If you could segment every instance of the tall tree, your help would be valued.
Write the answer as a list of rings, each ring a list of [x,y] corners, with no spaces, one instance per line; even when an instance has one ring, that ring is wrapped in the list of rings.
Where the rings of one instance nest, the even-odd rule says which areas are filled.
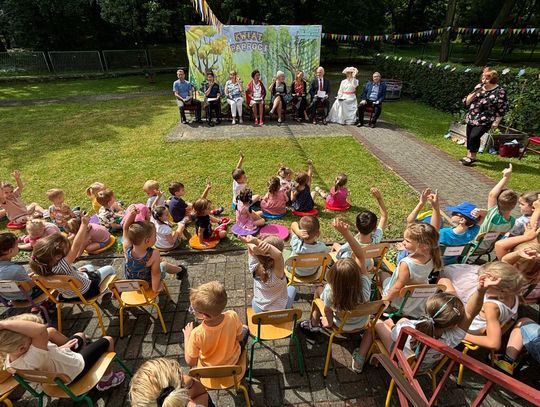
[[[476,59],[475,64],[481,66],[486,64],[493,48],[495,44],[496,35],[492,34],[487,34],[485,38],[479,51]],[[512,10],[516,3],[516,0],[505,0],[494,22],[493,23],[492,28],[502,28],[507,23],[511,16]]]
[[[441,40],[441,47],[439,59],[440,62],[447,62],[449,57],[450,40],[451,32],[445,29],[443,32]],[[448,0],[448,3],[444,26],[445,27],[453,26],[455,16],[456,12],[457,0]]]

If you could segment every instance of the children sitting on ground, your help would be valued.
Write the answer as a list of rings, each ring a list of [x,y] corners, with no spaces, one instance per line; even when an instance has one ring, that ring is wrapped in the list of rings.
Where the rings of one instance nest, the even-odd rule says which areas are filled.
[[[402,328],[409,327],[436,339],[448,346],[453,348],[459,345],[465,337],[472,321],[478,314],[484,301],[484,296],[487,291],[500,283],[500,279],[487,274],[478,277],[477,288],[465,307],[462,301],[453,294],[442,292],[430,296],[425,303],[425,317],[419,320],[410,320],[406,318],[402,318],[395,324],[392,319],[378,320],[375,326],[376,335],[384,345],[386,353],[390,353],[399,336]],[[373,342],[372,335],[364,335],[359,348],[353,350],[352,369],[358,373],[362,372],[366,357]],[[421,372],[431,368],[442,359],[443,355],[432,349],[428,349],[420,368]],[[406,357],[417,355],[420,349],[421,344],[416,342],[413,338],[408,337],[404,349]]]
[[[127,213],[123,228],[123,248],[125,260],[124,267],[125,279],[140,279],[146,281],[154,293],[157,294],[161,292],[163,288],[162,280],[169,274],[174,274],[179,281],[186,275],[186,267],[182,265],[177,266],[167,262],[161,262],[159,251],[153,248],[156,242],[156,230],[153,223],[146,221],[134,221],[137,214],[137,210],[133,210]]]
[[[354,237],[360,244],[362,246],[367,246],[371,244],[377,244],[381,242],[383,237],[383,233],[387,223],[388,218],[388,214],[381,192],[376,188],[371,188],[371,194],[377,201],[379,208],[379,223],[376,214],[366,209],[362,210],[356,217],[356,227],[359,233]],[[351,257],[352,253],[350,245],[346,243],[342,245],[335,243],[332,248],[335,251],[337,251],[336,258],[341,259]],[[366,261],[366,267],[369,271],[373,266],[373,259],[369,258]]]
[[[112,238],[107,228],[99,224],[94,223],[90,223],[86,226],[87,230],[87,239],[82,248],[89,253],[95,252],[107,246]],[[82,224],[81,219],[77,218],[74,218],[69,220],[65,226],[65,230],[68,234],[68,240],[73,241]]]
[[[3,367],[24,370],[37,370],[64,374],[68,379],[67,384],[81,379],[106,352],[114,352],[114,342],[112,337],[108,336],[102,337],[89,344],[83,332],[79,332],[68,339],[54,328],[46,326],[38,316],[31,314],[22,314],[0,321],[0,353],[7,355]],[[104,391],[121,384],[125,378],[125,374],[121,371],[113,372],[109,366],[96,386],[99,391]]]
[[[348,197],[349,192],[346,186],[348,178],[346,174],[342,173],[335,178],[334,183],[329,192],[327,193],[317,186],[312,193],[313,200],[318,196],[322,197],[325,201],[327,207],[335,208],[340,209],[345,209],[349,208]]]
[[[48,200],[53,204],[48,207],[49,217],[59,228],[63,228],[69,219],[76,218],[77,216],[70,207],[64,202],[65,198],[65,192],[61,189],[55,188],[47,191],[47,196]]]
[[[243,190],[247,187],[247,176],[245,172],[242,168],[243,163],[244,159],[244,154],[240,153],[239,160],[235,168],[232,173],[233,183],[233,193],[232,204],[234,209],[236,209],[236,198],[240,193]],[[260,195],[253,195],[252,200],[254,203],[260,201]]]
[[[285,215],[287,211],[287,203],[289,199],[285,190],[281,188],[280,180],[277,176],[272,176],[268,181],[268,192],[264,196],[261,201],[260,205],[263,212],[267,214],[278,216]]]
[[[323,242],[318,240],[320,236],[320,224],[318,218],[311,216],[303,216],[298,223],[294,221],[291,225],[291,229],[292,235],[290,241],[291,251],[289,256],[294,256],[299,254],[312,253],[320,253],[324,254],[329,252],[330,248]],[[296,270],[296,275],[301,277],[310,276],[314,274],[318,271],[319,267],[298,267]]]
[[[143,186],[143,190],[147,195],[148,197],[146,205],[148,208],[152,208],[153,205],[157,198],[156,206],[165,206],[165,199],[160,191],[160,187],[158,182],[154,180],[147,180]]]
[[[152,210],[152,216],[151,221],[154,225],[156,230],[156,241],[155,248],[162,251],[174,250],[180,246],[184,228],[179,226],[174,232],[173,229],[173,225],[169,222],[170,215],[167,207],[159,205]],[[157,202],[157,198],[156,200],[153,202]]]
[[[313,173],[313,163],[311,159],[307,161],[308,168],[307,172],[300,172],[296,175],[294,184],[292,184],[291,195],[292,207],[297,212],[311,212],[314,207],[314,202],[310,191],[310,187]]]
[[[115,274],[115,270],[110,266],[106,266],[99,268],[96,272],[94,267],[90,264],[85,265],[77,269],[74,264],[85,249],[88,239],[88,230],[89,218],[86,214],[81,217],[81,226],[74,238],[72,244],[63,234],[59,233],[47,236],[37,241],[33,249],[29,264],[32,270],[37,274],[46,277],[52,275],[69,275],[80,281],[82,285],[80,291],[84,298],[88,299],[96,297],[100,294],[100,283],[109,276]],[[60,298],[68,300],[75,298],[79,298],[76,293],[68,289],[59,289],[60,293]]]
[[[211,200],[200,198],[193,203],[193,208],[195,216],[196,231],[199,241],[202,246],[206,246],[205,241],[218,240],[224,239],[227,235],[227,231],[228,219],[219,219],[212,215],[211,216],[212,208]],[[212,228],[212,223],[218,224],[217,228]]]
[[[454,227],[449,227],[440,229],[439,245],[448,246],[458,246],[465,245],[474,240],[480,228],[477,223],[479,219],[472,215],[477,206],[469,202],[464,202],[456,206],[446,207],[452,216],[451,220]],[[444,265],[448,265],[457,263],[459,258],[458,254],[453,256],[443,256],[443,261]]]
[[[26,229],[27,235],[22,236],[18,237],[19,247],[20,250],[26,250],[30,251],[38,240],[46,236],[56,233],[60,233],[60,229],[55,224],[42,220],[44,219],[31,219],[26,222]]]
[[[22,193],[24,189],[24,185],[21,179],[21,173],[16,170],[11,174],[15,180],[17,185],[15,188],[9,183],[5,182],[0,182],[0,209],[4,209],[10,223],[21,225],[24,225],[28,219],[39,217],[43,217],[44,212],[43,208],[36,203],[32,203],[27,205],[21,200]]]
[[[252,307],[255,313],[292,308],[293,303],[296,293],[296,289],[293,285],[287,286],[287,279],[285,275],[283,254],[284,242],[279,237],[271,235],[265,235],[260,239],[252,236],[240,237],[240,240],[247,244],[248,250],[248,267],[249,271],[253,276],[253,292]]]
[[[101,207],[97,200],[97,194],[101,191],[105,190],[107,186],[103,183],[99,182],[93,182],[86,190],[86,194],[90,199],[92,203],[92,208],[95,213],[98,214]]]
[[[442,261],[439,246],[439,234],[434,226],[423,223],[418,224],[411,224],[405,229],[403,243],[405,248],[409,254],[399,262],[394,272],[390,275],[382,271],[381,276],[383,288],[383,300],[391,302],[392,307],[398,309],[403,301],[403,299],[399,294],[401,289],[407,285],[418,284],[428,284],[431,272],[439,272],[442,268]],[[425,299],[419,298],[409,298],[403,310],[403,315],[417,317],[422,313],[424,309]]]
[[[18,254],[19,250],[17,242],[17,237],[12,233],[0,233],[0,280],[21,281],[26,281],[33,285],[32,280],[22,265],[13,262],[12,259]],[[19,292],[1,292],[0,296],[6,300],[26,300],[25,296]],[[35,285],[29,294],[33,299],[44,293]]]
[[[106,190],[99,191],[96,196],[96,200],[101,206],[98,213],[98,217],[101,225],[112,231],[122,229],[122,219],[124,215],[124,211],[118,208],[118,207],[114,192],[109,189],[104,189]]]
[[[535,201],[540,209],[540,191],[532,191],[524,193],[520,196],[518,200],[521,216],[515,220],[515,225],[509,233],[514,236],[523,234],[525,230],[525,226],[528,224],[535,209]]]
[[[215,406],[203,385],[197,380],[189,376],[182,373],[182,369],[179,363],[176,359],[168,358],[158,358],[145,361],[134,374],[130,382],[129,397],[132,407],[147,407],[151,406],[170,407],[213,407]]]
[[[253,194],[250,188],[245,188],[240,192],[236,198],[236,224],[246,231],[254,231],[256,230],[265,224],[265,219],[263,218],[256,212],[251,209],[253,202],[252,198]]]
[[[290,199],[290,194],[292,187],[293,171],[289,168],[284,166],[280,162],[277,174],[280,184],[280,189],[284,192],[285,192],[289,199]]]
[[[249,331],[247,326],[243,326],[237,313],[232,310],[224,311],[227,304],[227,294],[223,285],[215,280],[201,285],[197,289],[190,289],[190,309],[196,319],[202,322],[194,328],[193,322],[189,322],[183,330],[185,349],[184,354],[187,365],[192,367],[197,365],[210,366],[236,365],[249,337]]]

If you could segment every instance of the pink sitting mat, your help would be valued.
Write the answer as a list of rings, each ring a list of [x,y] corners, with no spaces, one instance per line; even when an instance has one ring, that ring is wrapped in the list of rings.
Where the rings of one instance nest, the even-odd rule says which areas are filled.
[[[283,225],[277,224],[268,224],[266,225],[260,229],[260,236],[267,235],[275,235],[282,239],[283,240],[287,239],[289,235],[289,231],[287,227]]]

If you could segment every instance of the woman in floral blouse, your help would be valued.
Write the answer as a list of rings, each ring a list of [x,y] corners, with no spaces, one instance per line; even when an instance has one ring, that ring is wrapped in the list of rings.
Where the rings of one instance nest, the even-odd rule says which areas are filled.
[[[497,128],[502,118],[508,109],[508,103],[505,90],[498,85],[499,76],[495,70],[485,70],[482,75],[482,83],[477,85],[471,93],[464,98],[465,105],[469,107],[466,117],[467,128],[466,126],[467,146],[468,152],[466,157],[461,159],[462,164],[468,166],[472,165],[476,160],[476,155],[480,146],[480,140],[483,135],[492,128]]]

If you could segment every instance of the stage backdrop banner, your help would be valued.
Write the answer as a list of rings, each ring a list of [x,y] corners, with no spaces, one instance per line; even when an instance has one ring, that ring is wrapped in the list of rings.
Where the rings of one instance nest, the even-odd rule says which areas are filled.
[[[229,78],[229,71],[233,70],[237,71],[245,89],[251,77],[251,72],[257,68],[261,73],[261,79],[267,88],[270,84],[277,71],[281,70],[285,73],[287,87],[291,82],[295,73],[298,69],[304,71],[306,80],[313,77],[314,70],[319,66],[321,38],[321,25],[302,26],[234,25],[226,26],[219,32],[211,26],[185,26],[189,66],[189,80],[198,88],[206,78],[205,72],[209,69],[213,71],[219,84],[223,86]]]

